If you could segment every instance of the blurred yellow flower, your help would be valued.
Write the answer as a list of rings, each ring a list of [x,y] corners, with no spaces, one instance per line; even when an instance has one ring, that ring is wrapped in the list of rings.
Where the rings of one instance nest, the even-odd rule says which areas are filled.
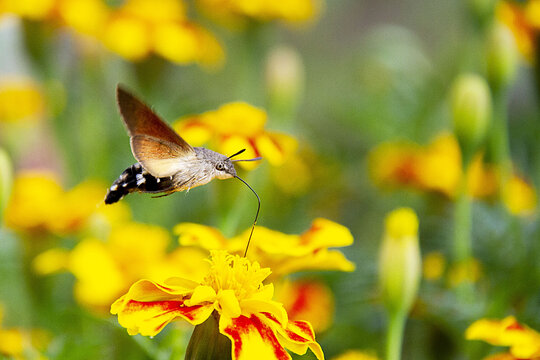
[[[51,249],[39,255],[34,259],[33,266],[36,272],[43,275],[65,270],[72,272],[76,279],[74,291],[76,299],[85,306],[98,311],[105,311],[113,301],[126,291],[133,282],[141,278],[147,278],[157,281],[162,281],[171,276],[189,276],[193,278],[202,277],[208,266],[203,260],[206,256],[205,252],[198,249],[186,247],[167,252],[170,241],[169,233],[161,227],[131,222],[126,222],[119,226],[114,227],[106,241],[95,238],[85,238],[70,251],[56,248]]]
[[[315,332],[322,332],[328,329],[333,321],[335,306],[332,291],[323,283],[313,280],[298,280],[294,281],[286,281],[276,287],[276,300],[282,303],[291,320],[298,320],[302,319],[308,321],[312,325]]]
[[[45,113],[45,100],[39,87],[36,83],[29,79],[24,79],[8,78],[0,81],[0,122],[36,121],[41,119]]]
[[[50,335],[43,331],[35,329],[31,330],[19,328],[5,328],[1,326],[4,315],[4,308],[2,304],[0,304],[0,357],[18,360],[35,359],[45,359],[41,354],[48,344],[50,340]]]
[[[187,350],[186,358],[192,358],[193,354],[213,352],[204,358],[215,358],[230,351],[232,360],[265,359],[290,359],[290,355],[286,352],[285,348],[297,354],[305,354],[309,347],[319,360],[324,358],[321,347],[315,340],[314,332],[309,322],[289,320],[283,305],[273,300],[273,284],[262,284],[271,271],[245,258],[229,254],[223,251],[212,251],[209,270],[203,281],[195,281],[184,278],[169,278],[163,285],[149,280],[141,280],[134,284],[127,293],[117,300],[111,307],[111,314],[117,314],[119,323],[127,329],[130,335],[141,334],[147,336],[155,336],[171,321],[180,318],[196,326]],[[224,334],[230,341],[225,341]],[[215,346],[209,347],[209,342]]]
[[[483,319],[476,321],[467,328],[465,335],[467,340],[482,340],[492,345],[509,347],[509,353],[512,357],[506,357],[500,354],[495,359],[502,359],[506,358],[511,359],[515,358],[524,360],[531,359],[531,360],[540,358],[540,334],[534,330],[526,326],[521,324],[511,315],[501,320]]]
[[[255,228],[253,238],[248,253],[248,258],[258,262],[264,266],[272,268],[272,278],[280,277],[294,272],[308,270],[326,270],[353,271],[355,267],[341,252],[328,248],[347,246],[353,244],[353,238],[350,232],[346,227],[326,219],[319,218],[314,220],[310,228],[300,235],[290,235],[259,226]],[[179,236],[179,243],[184,246],[198,246],[208,250],[223,249],[233,253],[239,254],[243,253],[250,230],[228,240],[216,229],[199,225],[187,223],[181,223],[174,228],[174,233]],[[201,226],[208,230],[201,231]]]
[[[448,269],[448,273],[447,278],[449,286],[456,287],[463,283],[473,283],[477,282],[480,278],[482,274],[482,267],[480,262],[477,259],[471,258],[470,259],[454,264]]]
[[[96,38],[100,37],[111,11],[102,0],[58,0],[58,14],[63,23],[78,33],[91,36]]]
[[[109,209],[104,209],[103,202],[106,186],[100,182],[87,180],[67,192],[63,189],[55,175],[49,172],[37,171],[23,171],[16,176],[12,193],[5,212],[5,221],[7,226],[15,230],[26,232],[41,233],[69,234],[81,230],[91,223],[94,219],[101,216],[110,217],[111,222],[120,213],[130,213],[123,205]]]
[[[0,14],[3,13],[13,14],[34,20],[42,20],[46,18],[51,15],[54,9],[56,4],[56,0],[3,0],[0,5]]]
[[[277,166],[281,165],[296,151],[297,141],[291,136],[282,133],[272,132],[265,129],[267,115],[265,111],[243,102],[235,102],[222,105],[219,109],[201,114],[181,118],[174,123],[174,127],[185,140],[194,146],[199,146],[209,142],[215,146],[218,152],[230,155],[242,149],[247,149],[241,158],[251,158],[261,156],[272,165]],[[241,166],[247,169],[251,169],[257,166],[257,162],[238,162]]]
[[[245,21],[250,19],[260,21],[264,21],[281,20],[294,23],[305,22],[316,19],[321,10],[322,4],[322,0],[295,0],[283,1],[261,0],[252,0],[248,1],[242,0],[198,0],[198,5],[211,17],[226,24],[237,25],[242,25]]]
[[[338,356],[332,358],[332,360],[376,360],[380,359],[372,352],[369,352],[358,350],[349,350]]]
[[[514,175],[509,179],[507,184],[503,187],[503,201],[509,212],[515,215],[524,216],[529,215],[535,211],[537,204],[537,197],[535,189],[528,183],[522,179]]]
[[[446,260],[443,254],[435,251],[436,252],[431,252],[425,255],[422,262],[423,268],[423,275],[425,279],[433,281],[437,280],[441,278],[444,272],[446,264]]]
[[[528,0],[525,5],[512,1],[507,1],[503,0],[498,2],[496,11],[498,19],[511,30],[515,38],[517,47],[524,57],[530,61],[534,60],[535,37],[538,33],[540,26],[539,22],[540,16],[540,6],[537,0]]]
[[[223,60],[224,54],[222,49],[218,42],[210,32],[188,20],[185,13],[186,11],[182,2],[175,0],[128,0],[123,5],[112,12],[104,27],[102,36],[105,46],[126,59],[135,61],[147,57],[150,53],[154,52],[168,60],[180,64],[185,64],[195,62],[211,65],[219,64]]]
[[[394,188],[403,187],[438,193],[454,198],[457,193],[460,180],[463,175],[459,145],[455,137],[449,134],[442,134],[434,139],[431,143],[425,146],[410,143],[392,142],[382,144],[373,149],[369,155],[369,172],[374,183],[381,188]],[[514,174],[507,186],[501,186],[499,182],[498,169],[495,165],[484,163],[482,155],[478,154],[472,160],[467,171],[467,190],[470,195],[476,198],[485,199],[492,197],[502,190],[503,200],[511,213],[518,215],[524,215],[531,212],[536,206],[536,191],[523,180]]]

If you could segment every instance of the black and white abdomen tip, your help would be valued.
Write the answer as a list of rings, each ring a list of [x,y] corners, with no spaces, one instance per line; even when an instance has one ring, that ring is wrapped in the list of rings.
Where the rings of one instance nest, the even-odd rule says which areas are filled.
[[[125,170],[114,182],[109,189],[105,198],[105,204],[112,204],[117,202],[123,198],[126,195],[134,191],[155,193],[164,192],[170,192],[174,187],[172,181],[173,177],[160,178],[156,178],[150,174],[138,163],[136,163]]]

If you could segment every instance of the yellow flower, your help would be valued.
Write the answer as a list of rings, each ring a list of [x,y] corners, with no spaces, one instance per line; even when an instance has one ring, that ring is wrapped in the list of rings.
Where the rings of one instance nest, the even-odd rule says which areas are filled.
[[[514,175],[509,179],[507,184],[503,187],[503,201],[510,213],[520,216],[525,216],[529,215],[535,211],[537,204],[537,197],[535,189],[529,184],[522,179]]]
[[[297,147],[297,141],[292,137],[282,133],[272,132],[265,129],[267,118],[266,112],[260,109],[243,102],[236,102],[223,105],[217,110],[207,112],[200,115],[190,116],[179,119],[174,124],[175,129],[185,138],[187,142],[195,146],[199,146],[211,141],[219,153],[232,154],[241,149],[246,149],[243,158],[251,158],[261,156],[272,165],[277,166],[282,165],[295,151]],[[257,162],[239,162],[243,168],[251,169],[257,166]]]
[[[471,259],[458,263],[454,264],[449,268],[448,273],[448,282],[451,287],[456,287],[462,283],[466,282],[473,283],[478,281],[482,274],[482,268],[481,264],[477,259],[471,258]]]
[[[443,254],[439,252],[430,252],[424,256],[423,263],[422,261],[423,267],[423,276],[428,280],[434,281],[440,279],[443,275],[446,264],[446,260]]]
[[[0,326],[0,355],[2,358],[7,357],[10,359],[36,359],[41,358],[40,352],[44,350],[49,342],[49,334],[37,329],[31,330],[19,328],[4,328]],[[4,308],[0,303],[0,325],[1,325],[4,313]]]
[[[525,360],[528,359],[537,359],[540,355],[540,334],[534,330],[517,322],[517,321],[512,315],[501,320],[482,319],[475,322],[468,327],[465,334],[466,339],[471,340],[482,340],[496,346],[504,346],[509,347],[510,359],[516,358]],[[500,356],[504,359],[506,357]]]
[[[95,37],[96,38],[100,37],[111,11],[102,0],[59,0],[58,9],[58,13],[63,22],[69,27],[79,33]]]
[[[419,148],[417,145],[400,142],[394,143],[385,143],[378,146],[369,153],[369,172],[372,179],[376,185],[386,188],[386,187],[393,188],[397,186],[407,186],[418,183],[420,181],[419,177],[420,173],[417,169],[419,154]]]
[[[1,5],[3,12],[17,15],[34,20],[41,20],[49,17],[52,13],[56,4],[56,0],[3,0]]]
[[[295,0],[283,1],[261,0],[252,0],[248,1],[242,0],[198,0],[198,5],[211,17],[226,24],[237,25],[241,25],[250,19],[261,21],[283,20],[289,22],[304,22],[312,20],[317,17],[321,9],[321,1],[313,0]]]
[[[44,115],[45,111],[45,101],[41,91],[36,83],[28,79],[13,79],[5,79],[0,82],[0,122],[36,121],[41,119]]]
[[[68,191],[64,191],[53,173],[34,171],[25,171],[18,174],[15,180],[12,194],[6,209],[5,216],[6,225],[13,229],[26,232],[39,233],[49,232],[57,234],[68,234],[76,232],[87,226],[92,218],[98,214],[114,214],[115,210],[123,208],[125,205],[109,209],[102,209],[103,200],[106,189],[105,185],[95,181],[85,181]]]
[[[259,226],[255,228],[253,238],[248,253],[248,257],[273,270],[273,277],[278,277],[294,272],[308,270],[327,270],[354,271],[355,265],[340,252],[328,248],[352,245],[353,238],[350,232],[346,227],[326,219],[319,218],[314,220],[310,228],[301,235],[290,235]],[[200,225],[183,223],[178,225],[174,228],[174,233],[178,235],[180,244],[186,246],[191,246],[195,245],[209,250],[222,249],[239,254],[243,253],[250,230],[228,240],[216,229]]]
[[[169,233],[160,227],[130,222],[126,222],[114,227],[106,241],[95,238],[85,238],[70,251],[56,248],[48,250],[34,259],[33,265],[36,272],[43,275],[66,270],[72,272],[76,279],[74,291],[78,301],[85,306],[98,311],[103,311],[135,281],[141,278],[147,278],[158,281],[162,281],[171,276],[189,276],[193,278],[202,277],[207,267],[203,260],[207,255],[199,249],[187,248],[179,248],[171,252],[166,252],[170,242]]]
[[[322,332],[328,329],[333,321],[334,311],[334,298],[332,292],[327,286],[320,282],[312,280],[302,280],[298,281],[286,281],[281,285],[276,287],[276,297],[283,305],[291,320],[298,320],[302,319],[307,321],[312,325],[315,332]],[[316,301],[310,301],[310,299],[316,299]]]
[[[204,327],[206,322],[218,321],[219,325],[214,331],[224,335],[231,340],[230,345],[233,360],[254,359],[291,359],[285,348],[297,354],[305,354],[309,347],[319,360],[324,358],[321,347],[315,340],[315,336],[310,324],[304,321],[290,321],[282,304],[272,300],[274,286],[262,284],[271,272],[269,268],[261,268],[259,264],[237,256],[230,255],[223,251],[213,251],[211,254],[210,269],[202,282],[198,282],[182,278],[171,278],[161,284],[147,280],[141,280],[134,284],[127,293],[117,300],[111,307],[111,314],[117,314],[119,323],[127,329],[130,335],[140,334],[147,336],[155,336],[170,322],[177,318],[183,319],[194,325]],[[199,337],[196,341],[207,347],[209,337],[216,334],[204,334],[202,339]],[[187,358],[191,348],[199,344],[189,344]],[[216,349],[217,353],[228,349]]]
[[[331,359],[334,360],[378,360],[378,357],[371,352],[367,352],[359,350],[349,350],[344,353],[340,355],[333,358]]]
[[[104,27],[102,37],[104,44],[112,51],[129,60],[137,61],[144,58],[153,52],[174,63],[183,64],[195,62],[210,65],[220,64],[224,56],[223,50],[213,35],[205,29],[188,20],[185,15],[186,11],[182,2],[174,0],[130,0],[111,13]]]
[[[497,18],[511,30],[514,36],[518,48],[525,58],[532,62],[534,58],[534,52],[535,42],[534,37],[540,27],[537,24],[540,12],[538,9],[538,1],[533,0],[529,0],[525,7],[522,5],[515,2],[505,1],[499,1],[496,10]]]

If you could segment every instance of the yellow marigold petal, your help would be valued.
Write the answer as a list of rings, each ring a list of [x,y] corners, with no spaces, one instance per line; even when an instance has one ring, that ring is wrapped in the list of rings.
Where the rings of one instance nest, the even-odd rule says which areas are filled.
[[[187,306],[191,306],[200,305],[204,303],[213,302],[217,299],[217,295],[213,288],[209,286],[197,286],[194,290],[190,298],[184,302]]]
[[[140,280],[131,287],[127,294],[118,299],[111,307],[111,314],[118,314],[118,320],[121,325],[128,329],[128,334],[133,335],[139,333],[146,336],[153,336],[160,332],[167,324],[176,318],[180,317],[194,325],[202,324],[211,314],[214,309],[212,305],[206,306],[199,305],[191,306],[186,306],[184,302],[184,296],[191,294],[194,289],[177,288],[161,285],[148,280]]]
[[[224,249],[227,244],[226,238],[215,228],[194,223],[180,223],[174,227],[173,232],[174,234],[179,236],[179,243],[184,246],[198,246],[208,250],[215,249]]]
[[[301,235],[300,244],[313,248],[330,247],[339,247],[348,246],[353,243],[353,237],[349,229],[342,225],[327,219],[321,218],[316,218],[312,223],[310,228]]]
[[[20,330],[14,329],[0,329],[0,354],[11,356],[22,356],[24,348],[24,334]]]
[[[268,132],[255,138],[255,142],[258,153],[272,165],[275,166],[281,166],[291,154],[298,148],[298,144],[295,138],[285,134]]]
[[[532,214],[536,208],[537,204],[537,197],[535,189],[529,184],[522,179],[514,175],[511,178],[503,189],[503,201],[510,213],[520,216],[526,216]]]
[[[279,342],[272,328],[261,320],[257,315],[253,314],[250,316],[240,316],[236,318],[229,318],[221,316],[219,324],[220,332],[228,337],[232,343],[232,356],[233,360],[250,360],[254,359],[263,360],[288,360],[292,359]]]
[[[54,248],[46,251],[42,253],[35,257],[32,263],[35,273],[42,275],[46,275],[62,271],[67,270],[69,263],[69,253],[66,249]]]
[[[221,308],[221,312],[222,316],[231,317],[231,318],[240,316],[242,312],[240,305],[235,293],[233,289],[225,289],[219,291],[218,296],[218,301]]]
[[[336,357],[332,358],[332,360],[380,360],[373,353],[359,350],[349,350],[344,353]]]
[[[499,186],[497,173],[492,164],[491,166],[484,163],[482,156],[476,156],[472,161],[467,172],[467,192],[474,197],[479,198],[486,198],[495,195]]]
[[[154,51],[169,61],[175,62],[180,64],[184,64],[196,61],[199,57],[200,51],[198,40],[193,27],[186,26],[175,22],[171,22],[167,23],[156,24],[153,34]]]
[[[52,12],[54,8],[55,4],[55,0],[4,0],[2,4],[6,12],[16,14],[20,16],[36,20],[40,20],[44,19],[49,16]]]
[[[40,120],[43,116],[45,112],[45,101],[41,91],[36,83],[28,79],[20,79],[14,78],[12,79],[4,79],[0,84],[0,121],[12,122],[23,121],[33,121]]]
[[[180,21],[185,19],[185,14],[186,10],[183,2],[175,0],[127,0],[121,10],[131,16],[140,18],[151,23],[157,24],[157,23],[169,21]]]
[[[282,304],[278,302],[270,300],[247,299],[241,301],[240,306],[242,309],[242,313],[246,315],[259,313],[263,312],[271,314],[282,326],[286,325],[288,321],[288,316],[287,312]]]
[[[257,150],[253,145],[249,138],[242,136],[236,135],[232,135],[227,137],[222,140],[219,149],[220,152],[227,155],[231,155],[242,149],[247,149],[239,158],[243,158],[247,159],[257,157],[260,155]],[[260,162],[253,161],[255,162],[242,162],[236,163],[241,167],[247,170],[251,170],[258,166]]]
[[[120,292],[124,290],[126,285],[124,276],[109,252],[104,243],[96,239],[85,239],[78,244],[73,250],[70,255],[69,268],[77,279],[75,287],[75,294],[78,300],[82,303],[92,307],[99,307],[108,306]]]
[[[355,264],[347,259],[341,252],[334,250],[322,249],[309,256],[304,256],[296,258],[291,258],[277,264],[273,268],[273,272],[274,276],[280,275],[280,276],[298,271],[313,270],[329,270],[351,272],[355,270]]]
[[[64,0],[59,2],[59,6],[58,10],[65,23],[76,31],[83,34],[95,36],[100,36],[109,15],[109,11],[106,5],[100,0]]]
[[[516,320],[512,315],[502,320],[481,319],[476,321],[466,329],[465,336],[467,340],[483,340],[493,345],[502,346],[506,346],[510,345],[502,336],[505,328],[513,324],[517,324]]]
[[[151,49],[151,43],[147,25],[139,19],[130,17],[120,16],[110,20],[104,30],[104,44],[112,51],[129,60],[139,60],[147,56]]]
[[[61,198],[63,191],[56,177],[52,173],[27,171],[18,174],[15,180],[13,190],[5,212],[5,221],[7,226],[15,230],[32,231],[41,231],[46,230],[56,206]]]
[[[248,137],[252,137],[264,131],[264,126],[266,122],[267,118],[266,112],[261,109],[244,102],[232,102],[221,106],[218,110],[207,112],[201,116],[203,122],[211,126],[218,134],[225,135],[229,135],[233,134]]]
[[[212,131],[210,127],[200,122],[197,117],[189,117],[185,118],[181,118],[173,123],[173,127],[187,142],[193,146],[201,146],[207,143],[211,139],[212,135]]]

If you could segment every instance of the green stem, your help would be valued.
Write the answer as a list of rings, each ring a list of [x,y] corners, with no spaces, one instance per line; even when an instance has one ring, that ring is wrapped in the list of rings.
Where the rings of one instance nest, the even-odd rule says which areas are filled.
[[[505,94],[503,91],[498,91],[494,93],[494,111],[491,141],[491,148],[494,162],[499,166],[499,172],[498,177],[500,189],[503,189],[509,178],[512,173],[509,140],[507,117],[507,102]]]
[[[472,242],[471,238],[472,218],[472,202],[470,197],[467,192],[467,172],[464,171],[454,209],[454,261],[457,263],[468,260],[472,254]]]
[[[395,312],[390,314],[389,322],[387,331],[386,352],[386,360],[397,360],[401,359],[401,353],[406,316],[404,312]]]

